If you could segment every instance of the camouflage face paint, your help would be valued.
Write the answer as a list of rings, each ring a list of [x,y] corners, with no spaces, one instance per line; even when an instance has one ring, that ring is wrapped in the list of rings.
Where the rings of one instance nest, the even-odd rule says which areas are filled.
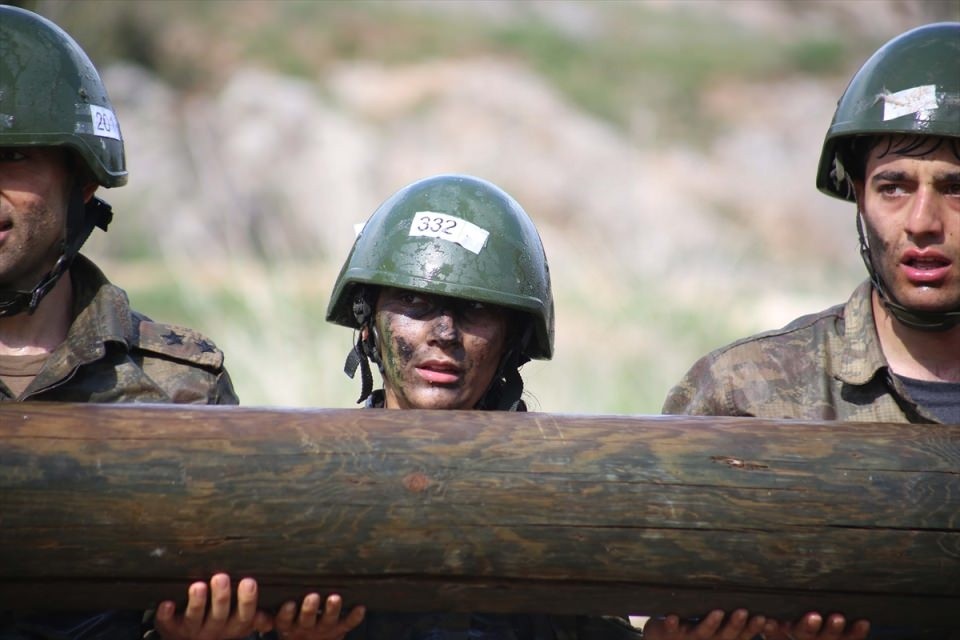
[[[384,389],[388,408],[449,409],[470,409],[475,407],[491,383],[506,344],[508,312],[502,308],[423,294],[415,291],[386,288],[380,292],[375,317],[384,364]]]

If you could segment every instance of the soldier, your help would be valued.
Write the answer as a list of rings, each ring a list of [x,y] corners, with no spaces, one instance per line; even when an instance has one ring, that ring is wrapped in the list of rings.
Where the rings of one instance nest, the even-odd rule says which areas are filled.
[[[698,361],[668,396],[662,411],[672,414],[729,415],[795,419],[960,424],[960,23],[937,23],[910,30],[885,44],[858,70],[841,98],[824,141],[816,186],[827,194],[856,203],[861,255],[869,276],[844,304],[793,321],[784,328],[750,337],[714,351]],[[821,617],[790,629],[798,640],[816,637],[864,638],[864,624],[854,626],[847,634],[815,635],[821,626],[843,629],[842,615],[823,621]]]
[[[327,311],[327,320],[357,330],[357,341],[347,358],[346,371],[352,378],[360,367],[362,384],[359,401],[371,408],[526,411],[520,367],[531,359],[550,359],[553,353],[554,315],[549,269],[543,247],[532,221],[514,199],[491,183],[464,175],[441,175],[422,180],[403,188],[382,204],[364,226],[338,277]],[[372,614],[361,627],[347,636],[354,640],[404,640],[470,638],[474,640],[573,640],[639,638],[641,634],[624,619],[480,614]],[[698,638],[750,638],[763,629],[766,620],[738,611],[727,620],[720,611],[711,613],[697,628]],[[653,640],[678,637],[676,620],[644,637]],[[383,388],[374,391],[370,360],[379,367]]]
[[[209,339],[189,329],[155,322],[130,308],[125,291],[111,284],[93,262],[78,253],[95,226],[105,230],[113,217],[111,207],[94,195],[99,187],[119,187],[127,181],[122,134],[107,93],[94,66],[79,45],[55,24],[31,12],[10,6],[0,6],[0,401],[134,402],[216,404],[238,403],[220,351]],[[0,638],[117,638],[141,636],[141,612],[26,617],[0,610]],[[296,605],[289,602],[275,622],[289,629],[314,628],[293,617]],[[200,625],[208,638],[221,622],[215,615],[205,620],[201,606]],[[230,630],[253,629],[252,614],[239,625],[236,611],[229,615]],[[273,625],[273,617],[261,613],[256,622],[265,629]],[[187,618],[187,631],[194,631],[195,616]],[[317,608],[313,595],[302,606]],[[226,581],[227,608],[231,589]],[[335,636],[307,635],[318,639]],[[213,578],[221,587],[223,578]],[[222,599],[222,589],[214,591]]]

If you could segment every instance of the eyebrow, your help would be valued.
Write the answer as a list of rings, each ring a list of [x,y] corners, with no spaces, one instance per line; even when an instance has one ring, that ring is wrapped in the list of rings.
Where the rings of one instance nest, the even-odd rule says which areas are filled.
[[[882,171],[875,174],[870,179],[871,183],[875,183],[883,181],[896,182],[901,182],[913,179],[905,171],[888,170],[890,171]],[[939,183],[960,181],[960,171],[947,171],[949,172],[938,173],[933,176],[933,181]]]
[[[883,181],[898,182],[902,182],[908,180],[908,176],[906,172],[902,171],[889,170],[887,171],[882,171],[875,174],[870,178],[871,183],[875,183]]]

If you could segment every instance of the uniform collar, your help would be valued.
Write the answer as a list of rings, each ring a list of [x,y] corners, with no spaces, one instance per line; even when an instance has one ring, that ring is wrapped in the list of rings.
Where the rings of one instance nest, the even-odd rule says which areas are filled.
[[[841,358],[837,376],[841,381],[853,385],[864,385],[871,381],[881,370],[885,370],[888,364],[883,354],[876,326],[872,303],[873,288],[870,281],[866,280],[858,286],[844,307]]]

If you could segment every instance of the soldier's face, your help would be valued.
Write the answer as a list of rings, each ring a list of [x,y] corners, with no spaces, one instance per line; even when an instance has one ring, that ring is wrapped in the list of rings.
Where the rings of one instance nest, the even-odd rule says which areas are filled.
[[[509,312],[502,308],[402,289],[384,288],[380,292],[376,308],[375,320],[384,368],[384,386],[387,408],[414,409],[473,409],[486,392],[494,377],[507,340]]]
[[[67,154],[63,149],[31,147],[0,147],[0,288],[29,290],[52,268],[61,252],[67,204],[67,197],[71,179]]]
[[[915,156],[905,156],[890,151],[886,140],[872,148],[867,160],[864,181],[857,184],[857,197],[862,211],[874,266],[895,299],[910,309],[935,312],[955,310],[960,306],[960,163],[948,141],[927,153]]]

